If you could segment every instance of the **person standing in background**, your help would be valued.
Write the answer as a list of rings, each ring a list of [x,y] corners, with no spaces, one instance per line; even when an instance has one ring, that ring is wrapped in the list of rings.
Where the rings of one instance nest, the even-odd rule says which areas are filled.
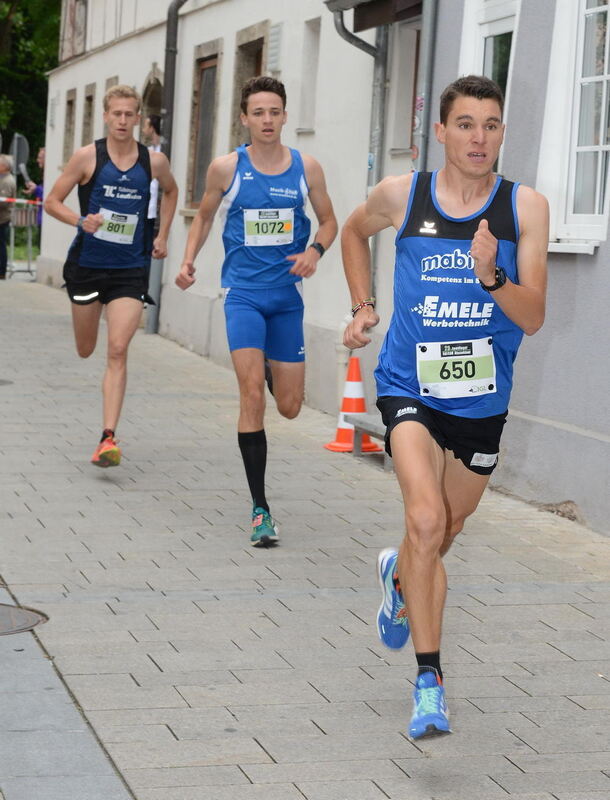
[[[12,211],[12,203],[4,202],[0,201],[0,280],[6,279],[6,275],[8,260],[7,246],[9,234],[9,229]],[[5,154],[0,154],[0,198],[14,198],[16,194],[16,183],[14,177],[11,172],[12,165],[11,158]]]
[[[39,184],[37,184],[33,181],[28,181],[24,190],[26,194],[34,200],[38,200],[41,204],[38,208],[37,217],[37,224],[40,230],[42,222],[42,203],[44,192],[44,188],[43,184],[44,178],[45,152],[45,148],[41,147],[38,152],[36,162],[41,172],[41,180]]]
[[[148,146],[149,152],[161,152],[160,117],[156,115],[149,115],[146,119],[142,126],[142,134],[145,140],[149,142]],[[148,210],[148,219],[156,219],[157,215],[158,200],[159,184],[157,179],[152,179],[150,187],[150,200]]]

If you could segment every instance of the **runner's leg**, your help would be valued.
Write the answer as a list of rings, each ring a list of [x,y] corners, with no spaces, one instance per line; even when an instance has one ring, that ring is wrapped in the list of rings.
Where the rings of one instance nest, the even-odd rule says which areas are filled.
[[[143,306],[141,301],[131,297],[120,297],[109,302],[106,307],[106,314],[108,334],[107,355],[107,363],[102,385],[103,393],[103,405],[104,429],[116,430],[125,394],[127,375],[127,356],[129,344],[139,325],[142,313]]]
[[[397,567],[402,591],[405,599],[415,652],[439,651],[443,611],[447,585],[446,576],[440,555],[440,549],[445,536],[446,516],[442,485],[444,462],[443,452],[426,428],[421,423],[404,421],[391,431],[391,445],[394,466],[404,500],[406,533],[399,552]]]
[[[475,511],[489,479],[489,475],[481,475],[471,471],[449,451],[443,452],[423,425],[413,422],[403,422],[392,431],[391,442],[394,463],[405,505],[406,534],[399,553],[398,570],[416,652],[436,652],[440,647],[442,620],[447,588],[447,580],[442,558],[449,548],[455,536],[462,530],[465,519]]]
[[[269,508],[265,495],[265,478],[267,454],[267,446],[264,428],[265,390],[264,352],[257,348],[241,348],[232,350],[231,354],[238,382],[240,394],[240,413],[238,423],[238,441],[253,502],[251,545],[258,547],[267,547],[276,543],[278,539],[277,525],[269,513]]]
[[[463,528],[464,522],[477,508],[484,491],[489,481],[490,476],[478,474],[468,469],[461,460],[457,459],[451,451],[445,451],[445,467],[443,479],[443,495],[446,512],[446,527],[444,540],[440,552],[442,558],[449,549],[455,537]]]
[[[102,302],[96,301],[85,305],[71,303],[73,325],[76,347],[79,356],[83,358],[89,357],[94,351],[96,346],[100,319],[103,308]]]
[[[300,411],[303,402],[304,390],[305,362],[286,362],[269,359],[273,382],[273,394],[279,413],[289,419],[295,418]]]
[[[303,320],[303,302],[299,285],[292,285],[277,290],[266,319],[265,351],[272,375],[273,394],[279,414],[289,419],[296,418],[303,404],[305,374]]]
[[[238,432],[242,433],[253,432],[263,429],[264,423],[265,401],[264,355],[262,350],[255,348],[241,348],[232,351],[231,356],[238,382],[240,397],[240,410],[238,422]]]

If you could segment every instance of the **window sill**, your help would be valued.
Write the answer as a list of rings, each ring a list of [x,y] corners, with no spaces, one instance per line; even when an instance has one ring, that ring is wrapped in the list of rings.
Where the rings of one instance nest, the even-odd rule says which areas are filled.
[[[183,208],[178,210],[178,214],[183,217],[192,219],[196,216],[198,209],[194,208]]]
[[[589,241],[552,241],[548,243],[548,252],[553,253],[569,253],[593,255],[600,242],[597,240],[591,240]]]
[[[403,148],[396,148],[390,148],[388,152],[389,152],[390,157],[400,157],[407,156],[413,160],[413,147]]]

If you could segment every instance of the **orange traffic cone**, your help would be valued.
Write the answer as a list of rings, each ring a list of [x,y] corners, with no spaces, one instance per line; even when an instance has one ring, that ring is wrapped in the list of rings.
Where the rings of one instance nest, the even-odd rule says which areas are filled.
[[[366,414],[366,408],[363,385],[358,357],[350,356],[344,393],[338,421],[335,441],[325,444],[324,447],[334,452],[352,452],[354,442],[354,426],[350,423],[346,422],[344,418],[345,413],[354,414]],[[381,448],[372,442],[368,434],[363,434],[362,441],[362,452],[380,452]]]

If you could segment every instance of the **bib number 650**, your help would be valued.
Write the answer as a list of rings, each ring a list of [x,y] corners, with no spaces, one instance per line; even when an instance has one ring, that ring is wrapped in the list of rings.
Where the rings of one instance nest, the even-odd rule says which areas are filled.
[[[460,380],[464,377],[470,379],[475,377],[476,369],[475,362],[470,360],[464,361],[444,361],[439,373],[439,377],[443,380]]]

